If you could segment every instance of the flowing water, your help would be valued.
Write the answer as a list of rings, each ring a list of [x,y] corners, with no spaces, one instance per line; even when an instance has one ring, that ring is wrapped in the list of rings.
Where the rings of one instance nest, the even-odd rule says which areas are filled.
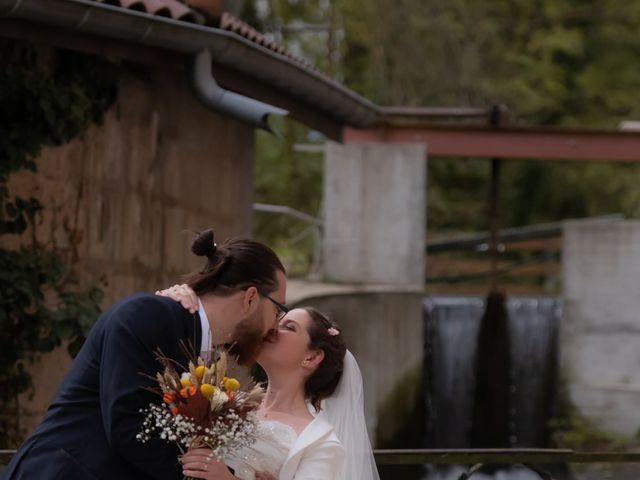
[[[480,322],[485,308],[484,297],[432,296],[425,299],[425,376],[427,412],[426,443],[428,448],[471,448],[470,434],[473,415],[476,370],[475,363]],[[509,443],[513,448],[546,447],[548,438],[547,426],[555,394],[557,363],[557,338],[561,306],[557,297],[510,297],[506,306],[509,318],[510,364],[504,367],[510,369],[510,407],[505,413],[510,423]],[[476,473],[471,479],[518,480],[538,479],[537,475],[525,469],[495,472],[492,476]],[[443,480],[458,479],[461,469],[455,467],[430,469],[426,479],[431,480]]]

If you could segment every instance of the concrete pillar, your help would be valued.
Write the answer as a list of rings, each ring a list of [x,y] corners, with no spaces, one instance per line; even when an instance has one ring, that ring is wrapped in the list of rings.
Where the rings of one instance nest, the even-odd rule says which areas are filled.
[[[561,374],[571,401],[581,412],[601,429],[625,435],[634,435],[640,427],[640,329],[640,221],[605,221],[569,222],[565,225],[563,255],[564,308],[560,339]]]
[[[323,273],[326,280],[353,290],[353,295],[339,294],[307,297],[301,303],[315,305],[336,320],[344,332],[347,343],[361,366],[365,389],[365,410],[373,444],[382,448],[419,446],[423,437],[422,426],[414,421],[419,415],[422,402],[422,301],[425,271],[426,185],[426,149],[424,144],[394,144],[372,143],[342,145],[331,143],[326,146],[324,193],[324,232],[322,244]]]
[[[324,194],[325,227],[323,239],[323,257],[324,275],[330,281],[345,283],[377,284],[422,287],[424,280],[424,258],[426,218],[426,149],[424,144],[397,144],[369,143],[344,145],[329,143],[326,148]]]

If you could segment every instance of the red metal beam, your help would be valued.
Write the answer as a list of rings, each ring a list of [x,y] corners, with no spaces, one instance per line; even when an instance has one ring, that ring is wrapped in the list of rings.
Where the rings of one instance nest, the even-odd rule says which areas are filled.
[[[425,143],[429,156],[468,157],[525,158],[530,159],[624,161],[636,162],[640,160],[640,131],[617,131],[553,128],[497,127],[478,125],[461,125],[398,126],[384,126],[365,130],[346,128],[343,133],[344,144],[353,143],[378,142],[389,143]]]

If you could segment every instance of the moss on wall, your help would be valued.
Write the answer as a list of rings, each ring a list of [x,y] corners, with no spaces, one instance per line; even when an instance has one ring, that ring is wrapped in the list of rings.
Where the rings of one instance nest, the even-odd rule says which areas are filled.
[[[423,365],[420,363],[409,369],[399,377],[393,388],[391,393],[384,398],[378,410],[375,445],[379,448],[386,449],[422,448],[424,444],[426,423],[424,403],[423,374]],[[423,470],[422,465],[380,465],[379,470],[382,479],[396,479],[401,478],[406,480],[422,478]]]

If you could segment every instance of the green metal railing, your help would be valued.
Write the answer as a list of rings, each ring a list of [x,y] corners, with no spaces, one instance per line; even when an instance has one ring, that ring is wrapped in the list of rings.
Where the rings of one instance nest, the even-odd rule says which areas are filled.
[[[473,449],[469,450],[457,449],[425,449],[381,450],[374,450],[375,459],[378,465],[473,465],[461,475],[458,480],[467,480],[485,465],[523,465],[535,472],[544,480],[553,480],[553,477],[540,465],[551,464],[563,464],[622,463],[640,463],[640,453],[630,452],[625,453],[607,452],[580,452],[571,450],[555,449]],[[15,453],[15,450],[0,450],[0,472]]]

